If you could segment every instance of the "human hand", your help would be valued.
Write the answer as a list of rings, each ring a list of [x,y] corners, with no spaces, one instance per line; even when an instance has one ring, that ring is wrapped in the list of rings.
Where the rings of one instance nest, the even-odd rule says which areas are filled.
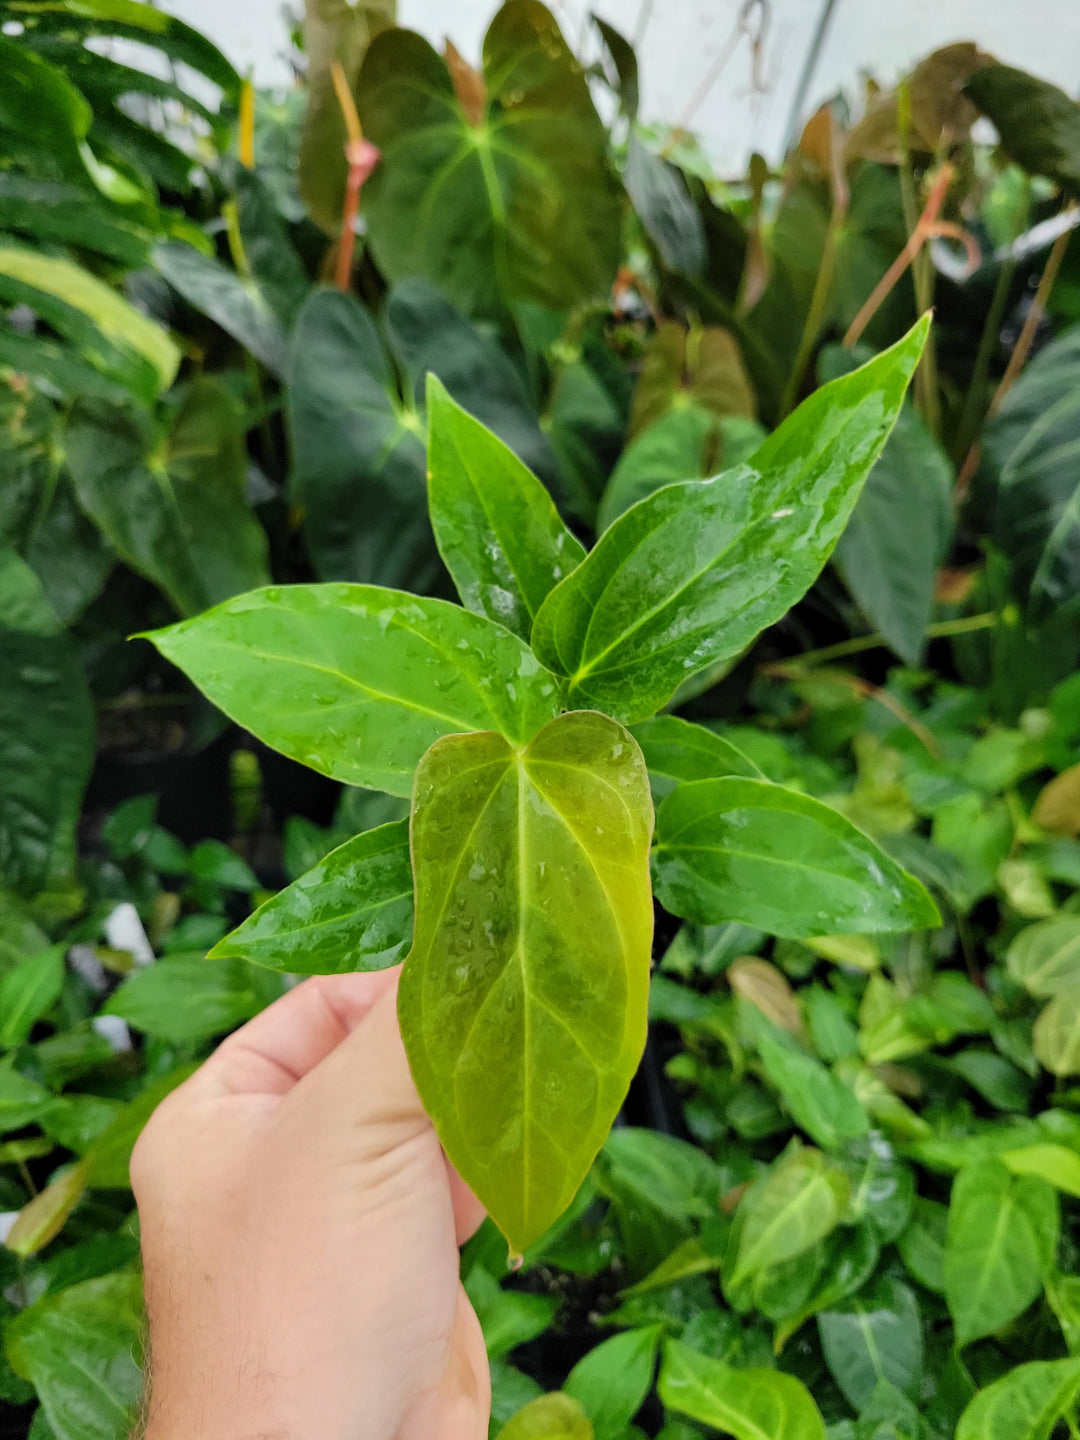
[[[458,1247],[483,1219],[479,1204],[450,1167],[413,1086],[396,1019],[397,970],[309,979],[223,1043],[214,1055],[158,1108],[136,1146],[130,1171],[140,1215],[150,1331],[152,1373],[146,1440],[485,1440],[490,1409],[489,1371],[480,1326],[458,1279]]]

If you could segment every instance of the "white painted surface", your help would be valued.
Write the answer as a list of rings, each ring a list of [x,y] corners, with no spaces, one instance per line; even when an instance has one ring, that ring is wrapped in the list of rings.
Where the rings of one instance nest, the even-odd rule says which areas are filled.
[[[885,82],[891,81],[920,56],[951,41],[973,39],[1004,62],[1031,70],[1075,94],[1080,83],[1080,3],[1072,0],[838,0],[808,100],[807,113],[840,88],[856,94],[862,70]],[[739,173],[753,148],[775,159],[781,152],[800,72],[821,8],[821,0],[771,0],[755,88],[753,54],[744,37],[693,117],[693,127],[722,173]],[[631,38],[642,20],[643,105],[645,118],[678,124],[698,86],[730,44],[744,0],[637,0],[550,0],[569,38],[593,46],[586,12],[595,9]],[[278,0],[161,0],[161,5],[208,33],[243,71],[252,68],[259,83],[286,82],[285,31]],[[483,32],[496,7],[495,0],[399,0],[399,22],[425,34],[438,45],[447,33],[467,58],[478,59]]]

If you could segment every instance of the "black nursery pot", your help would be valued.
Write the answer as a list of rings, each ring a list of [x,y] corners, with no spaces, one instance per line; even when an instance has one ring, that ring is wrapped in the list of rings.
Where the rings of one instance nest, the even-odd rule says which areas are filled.
[[[186,742],[174,749],[157,753],[139,750],[104,750],[98,754],[86,798],[86,814],[102,818],[127,800],[150,792],[159,795],[157,822],[188,846],[210,837],[227,842],[232,831],[229,761],[238,739],[238,732],[231,726],[209,743],[197,748]]]

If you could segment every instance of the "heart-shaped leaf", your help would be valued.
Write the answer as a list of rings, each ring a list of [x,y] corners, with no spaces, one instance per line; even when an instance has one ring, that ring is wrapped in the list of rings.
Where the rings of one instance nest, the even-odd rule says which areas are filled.
[[[456,95],[448,65],[418,34],[394,29],[377,37],[366,54],[356,90],[365,135],[382,150],[382,162],[365,186],[363,208],[379,268],[392,280],[424,274],[468,314],[501,312],[511,301],[532,300],[558,311],[607,293],[614,278],[620,254],[620,193],[607,157],[607,134],[593,106],[585,76],[549,11],[536,0],[509,0],[496,14],[484,43],[485,108],[478,124],[473,124]]]
[[[968,79],[964,87],[966,95],[993,123],[998,132],[1002,148],[1011,159],[1032,174],[1051,176],[1075,192],[1080,190],[1080,109],[1075,100],[1055,85],[1008,65],[992,65],[979,70]]]
[[[407,821],[390,823],[360,834],[329,853],[322,861],[259,908],[214,947],[208,958],[240,956],[280,972],[299,974],[331,974],[387,968],[402,959],[410,944],[412,932],[413,892]]]
[[[570,678],[570,704],[594,704],[626,722],[644,719],[663,706],[686,679],[740,652],[765,627],[781,617],[812,584],[844,528],[859,493],[893,426],[925,341],[930,318],[924,317],[901,341],[862,368],[819,389],[771,435],[751,461],[712,480],[668,486],[624,513],[607,531],[580,567],[548,596],[536,620],[532,643],[542,661]]]
[[[80,505],[130,566],[158,585],[181,614],[189,614],[269,580],[266,536],[247,499],[242,409],[221,383],[206,377],[188,387],[165,435],[146,412],[134,407],[110,407],[101,402],[83,402],[72,411],[65,434],[69,470]]]
[[[659,899],[674,914],[709,925],[737,919],[768,932],[796,939],[822,935],[905,931],[938,925],[941,919],[926,889],[848,820],[817,800],[766,781],[732,777],[680,785],[659,805],[653,874]]]
[[[200,616],[148,635],[163,655],[181,668],[226,714],[278,751],[342,782],[407,796],[420,757],[441,736],[494,728],[518,745],[526,742],[561,709],[558,684],[517,637],[454,604],[375,587],[331,584],[273,587],[234,599]]]
[[[630,735],[607,716],[582,711],[552,721],[522,750],[494,733],[451,736],[433,745],[417,772],[411,825],[416,904],[415,940],[402,976],[399,1005],[402,1032],[417,1086],[450,1158],[518,1253],[544,1232],[569,1203],[601,1147],[639,1060],[645,1036],[652,911],[646,864],[653,814],[644,761]]]
[[[659,802],[679,784],[729,775],[758,779],[764,778],[752,761],[727,740],[710,729],[674,716],[664,715],[634,726],[632,732],[644,755],[649,769],[654,798]]]
[[[1009,974],[1034,996],[1045,998],[1080,983],[1080,916],[1060,915],[1029,926],[1019,932],[1008,948],[1006,959]]]

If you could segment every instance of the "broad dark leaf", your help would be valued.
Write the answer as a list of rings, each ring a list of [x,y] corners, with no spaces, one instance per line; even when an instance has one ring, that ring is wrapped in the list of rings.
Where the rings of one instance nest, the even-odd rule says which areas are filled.
[[[1049,176],[1074,191],[1080,190],[1080,106],[1065,92],[1049,82],[1007,65],[992,65],[972,75],[964,87],[965,93],[980,111],[994,123],[1006,154],[1030,173]]]
[[[557,311],[605,294],[614,279],[620,244],[619,190],[606,157],[607,135],[594,109],[583,74],[550,13],[536,0],[510,0],[495,16],[484,43],[485,118],[474,127],[457,99],[448,67],[423,38],[406,30],[387,31],[372,43],[361,69],[356,93],[365,134],[382,150],[382,162],[365,186],[364,211],[376,260],[390,280],[424,274],[468,314],[498,314],[514,301],[533,300]]]

